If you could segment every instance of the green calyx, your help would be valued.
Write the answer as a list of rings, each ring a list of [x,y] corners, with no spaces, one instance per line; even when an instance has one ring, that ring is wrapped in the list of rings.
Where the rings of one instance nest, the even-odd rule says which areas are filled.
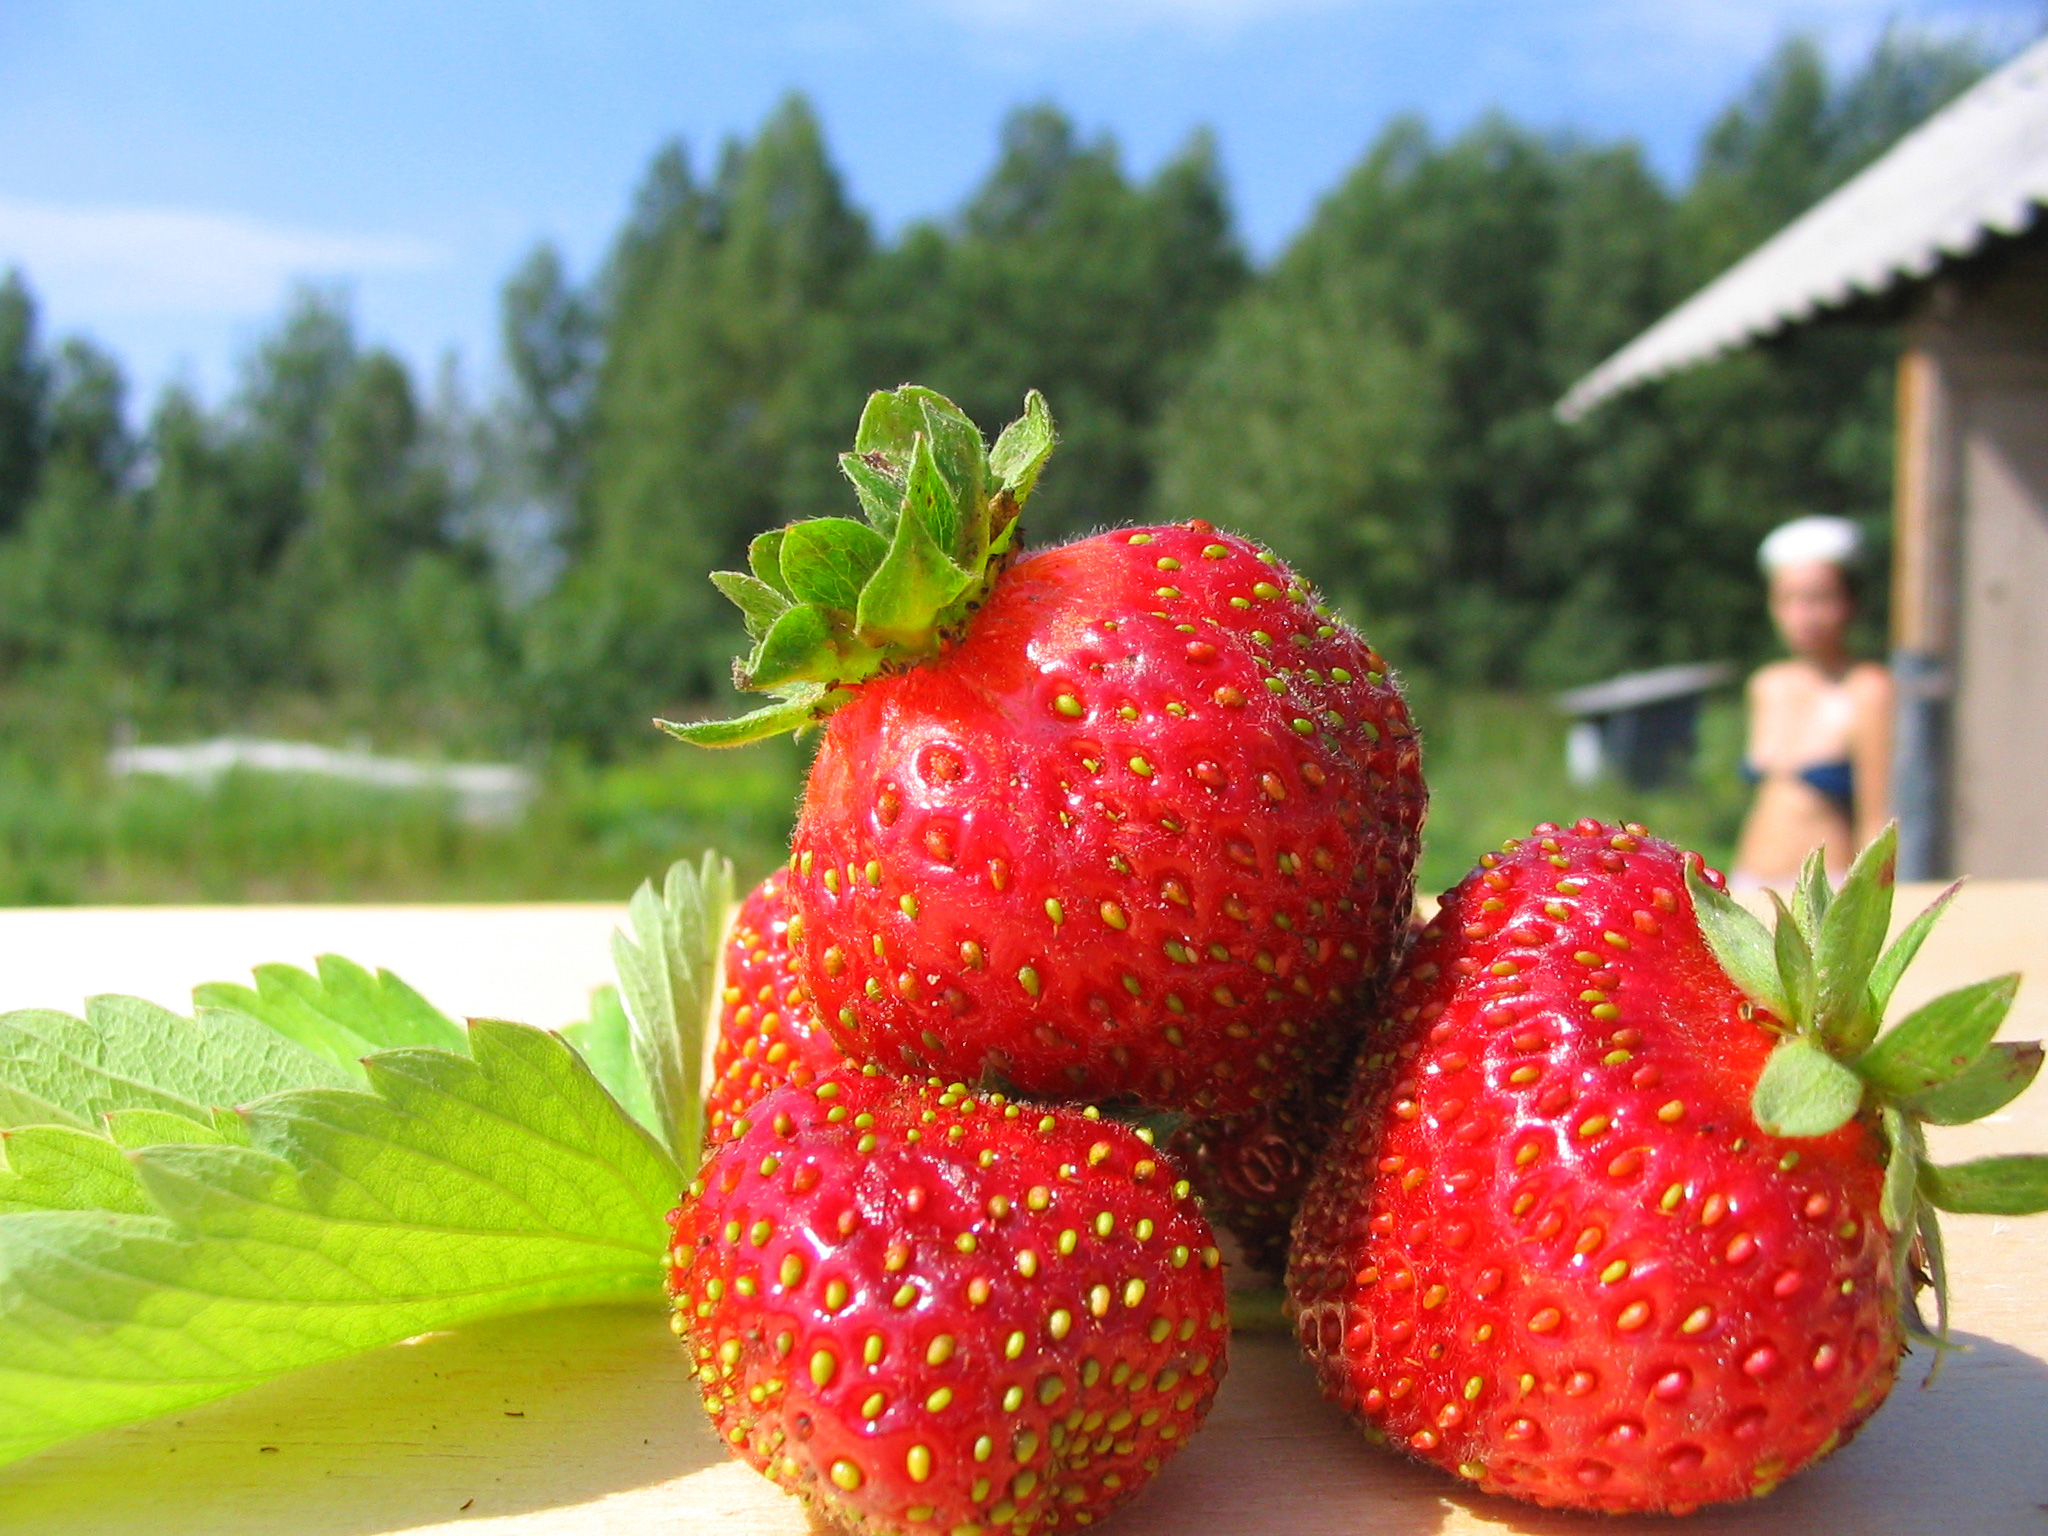
[[[2003,1156],[1943,1167],[1928,1159],[1922,1127],[1975,1121],[2005,1106],[2031,1084],[2044,1062],[2041,1044],[1995,1041],[2020,983],[2015,973],[1939,995],[1885,1029],[1884,1016],[1900,977],[1959,888],[1952,885],[1886,945],[1894,893],[1896,829],[1890,826],[1859,855],[1838,892],[1831,889],[1820,852],[1810,856],[1788,904],[1772,893],[1776,922],[1767,926],[1703,877],[1697,862],[1687,861],[1686,881],[1703,934],[1727,973],[1782,1033],[1756,1084],[1750,1108],[1760,1129],[1777,1137],[1826,1136],[1860,1114],[1876,1119],[1889,1147],[1881,1214],[1894,1240],[1896,1273],[1920,1243],[1919,1259],[1936,1291],[1938,1324],[1930,1335],[1908,1299],[1908,1326],[1921,1337],[1946,1343],[1946,1278],[1936,1212],[2026,1214],[2048,1210],[2048,1155]]]
[[[861,417],[853,451],[839,458],[866,520],[821,517],[762,534],[749,547],[750,572],[713,572],[712,581],[741,611],[754,644],[748,655],[735,661],[735,682],[743,690],[773,694],[779,702],[735,719],[656,724],[678,738],[707,747],[734,746],[815,724],[848,699],[855,684],[937,653],[979,602],[1000,571],[1016,536],[1018,516],[1056,442],[1050,411],[1038,391],[1027,394],[1023,413],[988,448],[976,426],[950,401],[929,389],[908,385],[871,395]]]

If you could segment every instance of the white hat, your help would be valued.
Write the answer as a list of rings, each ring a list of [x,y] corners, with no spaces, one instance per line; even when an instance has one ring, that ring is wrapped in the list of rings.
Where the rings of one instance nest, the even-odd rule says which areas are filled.
[[[1759,562],[1766,575],[1792,565],[1822,563],[1844,568],[1853,566],[1860,558],[1863,546],[1862,532],[1856,523],[1843,517],[1824,515],[1811,515],[1795,519],[1776,528],[1763,540],[1759,550]]]

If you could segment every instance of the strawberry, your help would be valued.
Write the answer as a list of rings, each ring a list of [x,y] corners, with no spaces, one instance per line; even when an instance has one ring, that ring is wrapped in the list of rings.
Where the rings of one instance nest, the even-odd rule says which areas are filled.
[[[1004,1529],[1016,1533],[1087,1524],[1137,1491],[1200,1424],[1225,1370],[1227,1333],[1220,1255],[1191,1195],[1138,1132],[1075,1109],[1049,1109],[843,1066],[808,1087],[785,1086],[764,1097],[709,1157],[673,1217],[672,1323],[689,1348],[714,1427],[738,1455],[841,1527],[866,1533]]]
[[[1104,534],[1005,565],[1019,509],[1053,443],[1040,397],[991,449],[949,401],[909,387],[871,400],[846,467],[870,520],[823,519],[762,536],[753,549],[754,575],[718,573],[760,637],[738,677],[785,700],[744,719],[670,727],[684,738],[713,746],[825,721],[792,847],[793,946],[822,1021],[849,1057],[894,1071],[1003,1082],[1041,1096],[1126,1097],[1212,1116],[1250,1113],[1341,1055],[1341,1022],[1384,969],[1408,910],[1423,798],[1415,733],[1384,662],[1271,553],[1201,522]]]
[[[1906,1257],[1914,1241],[1937,1279],[1941,1252],[1931,1209],[2019,1211],[2048,1205],[2048,1159],[2010,1158],[1944,1169],[1926,1162],[1919,1122],[1970,1119],[2011,1099],[2040,1066],[2039,1048],[1989,1044],[2017,978],[2006,977],[1938,999],[1877,1037],[1890,991],[1935,914],[1927,914],[1880,956],[1890,911],[1892,834],[1871,845],[1837,895],[1816,858],[1773,935],[1722,893],[1720,877],[1642,830],[1583,821],[1567,832],[1547,823],[1454,887],[1391,986],[1379,1034],[1298,1221],[1289,1284],[1298,1333],[1327,1391],[1385,1439],[1492,1492],[1604,1511],[1676,1510],[1759,1494],[1847,1440],[1887,1394],[1912,1313]]]
[[[1211,1220],[1236,1236],[1245,1261],[1252,1268],[1277,1278],[1284,1272],[1294,1217],[1315,1169],[1317,1157],[1343,1115],[1351,1052],[1347,1052],[1333,1071],[1302,1076],[1273,1106],[1243,1115],[1188,1121],[1167,1141],[1166,1150],[1188,1173]]]
[[[814,1009],[795,973],[787,937],[790,916],[784,870],[775,871],[752,890],[737,910],[725,951],[724,989],[705,1111],[705,1136],[710,1142],[724,1141],[729,1125],[765,1093],[786,1083],[806,1084],[844,1059],[828,1034],[818,1026]]]

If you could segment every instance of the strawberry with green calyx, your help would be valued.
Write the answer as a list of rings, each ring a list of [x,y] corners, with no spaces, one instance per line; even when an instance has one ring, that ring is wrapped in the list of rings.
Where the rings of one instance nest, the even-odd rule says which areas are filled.
[[[723,1141],[730,1125],[764,1094],[789,1082],[802,1086],[845,1060],[822,1027],[794,970],[788,935],[790,918],[785,871],[778,869],[755,887],[737,909],[726,942],[722,996],[704,1119],[707,1142]]]
[[[759,535],[749,547],[750,573],[718,572],[711,579],[741,610],[755,646],[734,668],[737,687],[776,694],[781,702],[737,719],[662,724],[681,739],[713,747],[738,745],[815,724],[851,699],[855,685],[942,651],[1000,573],[1016,536],[1018,515],[1056,441],[1049,410],[1036,390],[1027,395],[1024,414],[987,449],[973,423],[949,401],[926,388],[909,386],[871,396],[857,430],[854,450],[839,460],[867,519],[818,518]]]
[[[1894,1240],[1894,1266],[1903,1266],[1917,1239],[1935,1295],[1938,1320],[1934,1343],[1946,1342],[1946,1275],[1936,1211],[2014,1215],[2048,1211],[2048,1155],[2017,1155],[1942,1167],[1929,1160],[1922,1126],[1968,1124],[2000,1109],[2030,1086],[2044,1061],[2040,1042],[1995,1042],[2022,978],[2014,972],[1938,996],[1879,1034],[1894,988],[1958,887],[1945,891],[1888,946],[1897,832],[1889,827],[1860,855],[1839,892],[1832,891],[1819,851],[1808,860],[1789,906],[1772,892],[1777,921],[1770,929],[1689,865],[1686,878],[1704,937],[1735,983],[1783,1029],[1751,1096],[1755,1122],[1773,1136],[1823,1137],[1857,1120],[1878,1120],[1888,1149],[1881,1215]],[[1909,1298],[1908,1330],[1928,1337]]]
[[[783,1087],[763,1098],[710,1155],[673,1218],[673,1325],[690,1352],[714,1427],[738,1455],[842,1528],[864,1532],[1041,1531],[1088,1524],[1136,1492],[1200,1425],[1225,1369],[1227,1330],[1219,1253],[1187,1187],[1138,1132],[1079,1110],[1018,1105],[996,1096],[843,1068],[806,1087]]]
[[[2020,1092],[2041,1061],[2035,1048],[1991,1045],[2011,978],[1936,1000],[1880,1036],[1877,1024],[1932,915],[1883,950],[1891,893],[1891,836],[1867,851],[1837,894],[1814,867],[1773,934],[1733,905],[1698,859],[1642,832],[1583,820],[1567,830],[1543,824],[1452,889],[1391,984],[1347,1109],[1298,1217],[1288,1283],[1297,1332],[1328,1394],[1360,1415],[1370,1432],[1487,1490],[1555,1505],[1615,1511],[1674,1511],[1760,1494],[1845,1441],[1886,1396],[1906,1334],[1907,1253],[1917,1236],[1937,1277],[1941,1252],[1928,1207],[2017,1212],[2048,1204],[2048,1159],[2011,1158],[1936,1170],[1921,1157],[1918,1123],[1970,1119]]]
[[[1259,1112],[1304,1077],[1334,1071],[1344,1050],[1341,1023],[1379,981],[1407,915],[1424,796],[1415,733],[1383,661],[1270,553],[1201,522],[1104,534],[1004,565],[1021,505],[1052,446],[1052,425],[1038,396],[984,456],[974,427],[939,396],[909,388],[871,400],[846,467],[869,520],[803,523],[756,541],[753,574],[720,576],[760,635],[740,674],[744,686],[780,690],[785,702],[743,720],[671,727],[686,739],[715,746],[822,719],[825,727],[794,838],[790,883],[799,971],[824,1023],[851,1059],[1053,1097],[1124,1098],[1214,1116]]]

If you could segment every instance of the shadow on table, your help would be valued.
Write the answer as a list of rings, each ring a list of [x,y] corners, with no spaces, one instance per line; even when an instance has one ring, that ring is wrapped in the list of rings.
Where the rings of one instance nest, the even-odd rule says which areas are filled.
[[[1350,1418],[1321,1398],[1312,1371],[1286,1336],[1248,1335],[1232,1340],[1229,1374],[1204,1429],[1135,1501],[1102,1527],[1106,1536],[1372,1536],[1426,1536],[1443,1528],[1448,1480],[1429,1468],[1371,1446]]]
[[[1766,1536],[1771,1533],[1923,1536],[1961,1523],[1972,1536],[2048,1534],[2048,1363],[1997,1341],[1958,1333],[1964,1351],[1951,1357],[1934,1387],[1922,1390],[1926,1355],[1909,1356],[1890,1399],[1851,1445],[1764,1500],[1705,1511],[1685,1519],[1616,1517],[1547,1511],[1509,1500],[1475,1495],[1448,1476],[1368,1445],[1349,1419],[1317,1398],[1311,1374],[1284,1339],[1244,1339],[1233,1346],[1232,1375],[1206,1429],[1111,1529],[1123,1536],[1404,1536],[1414,1533],[1502,1531],[1554,1536]]]
[[[1858,1536],[1921,1536],[1960,1525],[1972,1536],[2048,1533],[2048,1362],[1980,1335],[1956,1333],[1959,1352],[1950,1356],[1932,1387],[1923,1387],[1928,1357],[1922,1349],[1903,1360],[1900,1377],[1887,1401],[1850,1445],[1761,1501],[1711,1508],[1684,1520],[1629,1520],[1551,1512],[1452,1491],[1446,1497],[1480,1526],[1540,1533],[1615,1533],[1637,1529],[1679,1536],[1756,1536],[1779,1531],[1809,1536],[1852,1531]]]
[[[0,1472],[0,1529],[49,1536],[356,1536],[533,1514],[549,1531],[803,1532],[799,1506],[726,1458],[695,1405],[696,1395],[659,1312],[621,1308],[566,1311],[498,1321],[314,1370],[167,1420],[88,1438]],[[1367,1444],[1351,1421],[1318,1398],[1311,1373],[1285,1337],[1243,1337],[1234,1344],[1229,1378],[1206,1429],[1108,1529],[1118,1536],[1419,1536],[1441,1531],[1760,1536],[1772,1532],[1922,1535],[1962,1521],[1972,1536],[2048,1532],[2048,1459],[2040,1455],[2048,1419],[2048,1363],[1988,1339],[1959,1334],[1964,1346],[1932,1389],[1920,1389],[1924,1357],[1911,1358],[1891,1399],[1851,1446],[1767,1499],[1678,1521],[1577,1516],[1472,1495],[1453,1479]]]
[[[0,1530],[55,1536],[224,1536],[228,1533],[291,1532],[295,1536],[352,1536],[571,1505],[670,1480],[726,1460],[696,1404],[696,1393],[660,1310],[616,1307],[566,1310],[498,1320],[314,1369],[175,1416],[64,1445],[0,1473]]]

